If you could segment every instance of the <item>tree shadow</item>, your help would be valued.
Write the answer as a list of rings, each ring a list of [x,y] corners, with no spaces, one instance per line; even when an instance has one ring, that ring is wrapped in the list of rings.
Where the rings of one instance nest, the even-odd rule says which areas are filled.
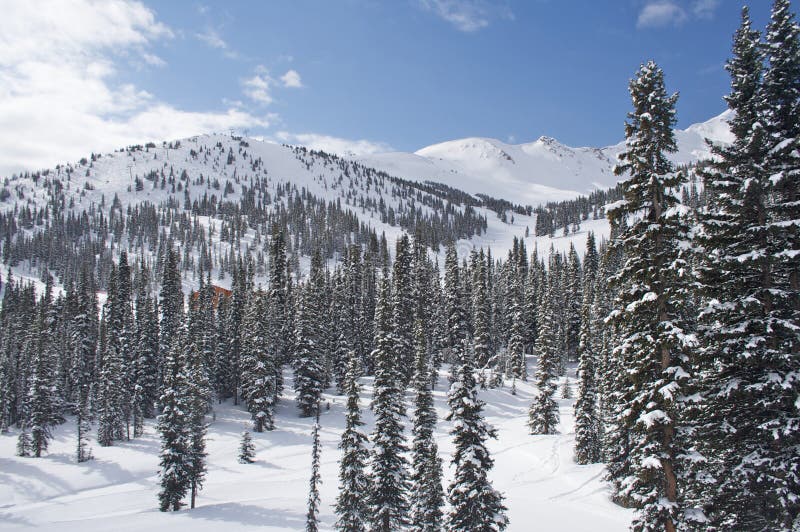
[[[283,527],[293,530],[301,530],[305,528],[305,516],[282,509],[266,508],[249,504],[233,503],[223,503],[199,507],[189,511],[185,515],[193,519],[238,523],[243,525],[257,527],[270,526]]]

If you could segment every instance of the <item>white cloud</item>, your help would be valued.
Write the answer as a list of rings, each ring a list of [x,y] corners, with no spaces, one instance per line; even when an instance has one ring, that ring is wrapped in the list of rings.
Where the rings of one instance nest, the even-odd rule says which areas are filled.
[[[392,148],[386,143],[367,140],[363,139],[357,140],[353,140],[321,134],[311,133],[305,133],[295,134],[284,131],[276,133],[275,138],[276,141],[289,144],[298,144],[314,150],[319,150],[340,155],[349,156],[361,156],[392,151]]]
[[[270,91],[273,80],[266,74],[257,74],[247,79],[242,82],[244,94],[254,101],[266,105],[270,104],[273,100]]]
[[[699,18],[709,19],[713,17],[720,4],[720,0],[696,0],[692,7],[693,14]]]
[[[161,67],[166,66],[166,62],[158,56],[150,53],[144,52],[142,55],[143,60],[148,64],[152,66]]]
[[[283,83],[284,87],[293,88],[302,88],[303,86],[301,78],[299,73],[295,69],[290,69],[280,78]]]
[[[659,27],[663,27],[671,25],[678,25],[686,21],[687,17],[686,11],[679,5],[669,0],[658,0],[646,4],[639,14],[637,21],[637,28]]]
[[[212,48],[224,50],[228,49],[228,45],[222,38],[217,31],[212,28],[207,28],[201,33],[195,33],[196,38],[207,44],[208,46]]]
[[[139,2],[131,0],[43,0],[18,2],[1,10],[10,15],[0,18],[0,147],[0,176],[26,169],[35,169],[75,160],[92,151],[107,151],[133,143],[179,137],[232,128],[266,127],[270,119],[251,115],[236,107],[220,112],[194,112],[177,109],[134,85],[115,82],[117,71],[127,66],[126,60],[157,66],[164,62],[148,49],[156,41],[173,37],[173,31],[155,19],[154,13]]]
[[[485,0],[419,0],[421,5],[424,9],[433,13],[452,25],[461,32],[472,32],[477,31],[488,26],[493,18],[502,18],[513,19],[513,14],[508,6]]]

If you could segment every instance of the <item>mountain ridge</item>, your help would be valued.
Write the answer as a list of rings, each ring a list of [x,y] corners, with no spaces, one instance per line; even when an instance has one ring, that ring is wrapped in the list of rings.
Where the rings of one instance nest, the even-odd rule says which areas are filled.
[[[469,137],[447,141],[424,147],[412,153],[396,152],[359,157],[363,163],[394,174],[413,172],[421,179],[440,182],[473,193],[488,193],[518,203],[535,205],[549,201],[561,201],[616,185],[617,177],[612,173],[618,154],[624,150],[624,141],[605,147],[570,147],[549,136],[542,136],[528,143],[510,144],[489,137]],[[670,157],[674,164],[682,165],[694,163],[711,155],[705,139],[715,142],[728,143],[731,139],[727,121],[732,113],[726,111],[708,120],[675,130],[678,151]],[[500,193],[494,192],[492,188],[499,189]]]

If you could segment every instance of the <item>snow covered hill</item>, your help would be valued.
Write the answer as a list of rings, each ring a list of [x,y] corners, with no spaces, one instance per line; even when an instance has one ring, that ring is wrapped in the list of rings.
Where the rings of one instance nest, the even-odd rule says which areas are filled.
[[[618,181],[613,171],[617,156],[624,148],[624,142],[603,148],[583,147],[574,148],[565,145],[550,137],[541,137],[534,142],[512,145],[495,139],[481,138],[468,138],[450,141],[422,148],[414,153],[387,153],[361,158],[364,163],[396,175],[413,176],[417,179],[441,182],[474,194],[484,193],[518,203],[535,205],[543,202],[570,199],[598,188],[609,188]],[[730,115],[727,111],[709,120],[675,132],[679,151],[670,157],[675,164],[693,163],[708,157],[709,151],[705,139],[725,143],[732,141],[727,122]]]
[[[218,405],[208,433],[209,473],[195,510],[164,514],[157,509],[159,439],[152,422],[147,423],[144,437],[105,448],[93,444],[95,459],[79,465],[74,462],[74,422],[57,427],[49,454],[39,459],[14,457],[16,432],[0,436],[0,530],[52,530],[80,532],[190,530],[198,532],[254,530],[291,531],[304,529],[310,466],[312,420],[298,418],[293,396],[286,394],[277,411],[276,430],[253,435],[257,451],[256,463],[243,465],[236,462],[241,431],[250,425],[248,412],[229,403]],[[611,532],[627,531],[633,513],[610,502],[601,464],[579,466],[573,462],[573,400],[560,399],[561,434],[553,436],[530,436],[527,429],[527,410],[536,389],[530,383],[516,382],[516,395],[511,394],[509,380],[505,387],[481,392],[486,404],[486,420],[498,429],[498,438],[488,445],[496,462],[490,477],[506,498],[511,531],[549,530]],[[332,530],[338,481],[339,439],[344,426],[344,397],[326,394],[322,400],[332,405],[321,417],[322,443],[321,530]],[[453,450],[450,422],[442,420],[447,412],[446,393],[448,381],[442,373],[434,394],[439,422],[435,434],[445,464],[445,483],[449,483],[453,471],[447,465]],[[373,378],[364,378],[361,405],[368,431],[372,431],[374,419],[369,409]],[[291,389],[291,372],[286,371],[287,389]],[[574,367],[567,373],[575,386]]]

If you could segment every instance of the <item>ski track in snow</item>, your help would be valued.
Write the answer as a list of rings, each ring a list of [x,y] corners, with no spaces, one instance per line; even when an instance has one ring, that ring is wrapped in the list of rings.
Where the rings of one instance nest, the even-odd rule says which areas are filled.
[[[249,413],[230,402],[215,406],[215,419],[211,421],[207,441],[209,472],[196,509],[164,514],[157,509],[159,440],[153,421],[147,422],[144,437],[105,448],[91,442],[95,459],[81,465],[74,462],[75,431],[73,419],[55,429],[49,453],[40,459],[15,457],[16,431],[0,436],[0,530],[44,530],[85,532],[150,530],[234,531],[253,530],[286,531],[304,529],[310,462],[312,418],[299,418],[292,394],[291,372],[287,371],[285,394],[276,411],[276,431],[252,434],[258,462],[246,466],[237,462],[240,433],[248,425]],[[512,531],[541,530],[611,532],[627,530],[633,513],[611,503],[601,464],[580,466],[573,462],[573,399],[566,400],[557,395],[561,418],[560,435],[533,436],[528,433],[527,410],[535,389],[531,383],[516,381],[517,395],[510,394],[510,380],[502,388],[481,391],[487,420],[498,429],[498,439],[488,443],[496,465],[490,474],[495,487],[504,494]],[[344,427],[345,397],[327,393],[322,402],[331,406],[322,413],[320,438],[322,443],[321,530],[332,530],[338,479],[339,437]],[[436,436],[444,463],[445,489],[452,477],[450,423],[443,420],[447,412],[447,379],[442,373],[434,394],[439,421]],[[375,423],[369,407],[372,391],[372,378],[363,378],[361,406],[368,434]],[[406,423],[406,435],[410,437],[410,418]],[[575,367],[568,372],[574,383]],[[408,414],[412,413],[410,392]]]

